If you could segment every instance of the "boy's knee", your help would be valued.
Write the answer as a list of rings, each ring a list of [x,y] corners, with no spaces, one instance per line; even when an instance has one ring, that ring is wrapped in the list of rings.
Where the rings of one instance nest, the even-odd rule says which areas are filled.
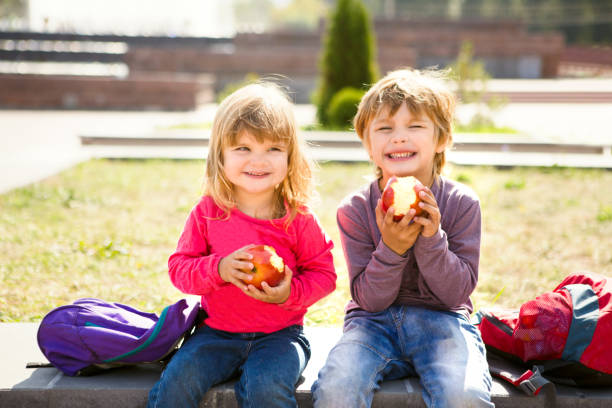
[[[444,401],[439,401],[438,405],[444,407],[471,408],[487,408],[495,406],[490,402],[490,393],[487,389],[473,387],[462,389],[454,389],[446,390],[440,398]]]
[[[489,389],[474,387],[470,387],[464,391],[464,396],[466,407],[493,407],[490,397],[490,391]]]
[[[315,408],[333,408],[366,407],[365,397],[360,390],[350,390],[337,383],[322,383],[318,382],[313,385],[312,391],[312,395]]]
[[[347,375],[320,375],[319,379],[312,385],[312,394],[315,407],[323,408],[362,407],[368,406],[367,402],[368,396],[367,394],[371,387],[354,377]]]
[[[331,351],[325,364],[318,374],[318,378],[312,386],[312,393],[315,407],[340,407],[369,407],[374,391],[377,387],[378,373],[385,363],[384,359],[361,344],[347,342],[339,344]]]

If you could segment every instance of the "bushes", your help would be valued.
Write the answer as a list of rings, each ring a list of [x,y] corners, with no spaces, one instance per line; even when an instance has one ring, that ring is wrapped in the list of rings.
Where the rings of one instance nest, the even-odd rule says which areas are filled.
[[[333,128],[345,130],[352,127],[352,121],[357,111],[358,105],[365,91],[363,90],[350,87],[343,88],[333,96],[329,104],[327,111],[328,125]]]
[[[328,116],[330,103],[335,94],[345,87],[352,87],[358,89],[365,89],[375,82],[376,76],[374,36],[367,10],[360,0],[338,0],[336,7],[327,25],[327,32],[324,38],[323,52],[321,60],[319,86],[315,94],[314,101],[317,106],[317,117],[321,125],[327,127],[331,125]]]
[[[216,98],[216,102],[220,103],[228,96],[239,89],[247,85],[260,81],[260,78],[258,74],[251,72],[247,73],[243,80],[237,82],[233,82],[229,83],[217,94]]]

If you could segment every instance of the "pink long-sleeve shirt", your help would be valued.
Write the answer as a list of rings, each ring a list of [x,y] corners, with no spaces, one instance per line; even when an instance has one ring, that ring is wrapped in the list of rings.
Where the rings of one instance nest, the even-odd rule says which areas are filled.
[[[440,176],[431,188],[441,213],[441,223],[437,233],[430,237],[419,236],[413,246],[404,254],[398,255],[384,243],[376,223],[375,208],[381,193],[377,180],[344,200],[338,208],[337,217],[344,253],[347,261],[352,299],[347,306],[347,312],[359,308],[372,312],[381,311],[392,305],[406,305],[461,312],[468,314],[473,310],[470,295],[477,285],[480,248],[481,226],[481,214],[479,200],[475,193],[466,186]]]
[[[264,220],[253,218],[236,209],[232,210],[228,219],[210,196],[204,196],[198,204],[192,209],[178,243],[176,252],[170,256],[168,263],[170,279],[175,286],[184,293],[201,296],[201,304],[208,314],[205,323],[212,328],[232,332],[257,332],[270,333],[295,324],[303,325],[303,319],[308,307],[335,289],[336,276],[332,254],[333,243],[322,229],[315,215],[306,208],[296,216],[289,226],[285,225],[288,215],[280,219]],[[293,272],[290,295],[287,301],[282,304],[273,304],[260,301],[246,295],[238,287],[222,280],[218,271],[219,262],[224,257],[247,244],[262,244],[274,247],[278,254]]]

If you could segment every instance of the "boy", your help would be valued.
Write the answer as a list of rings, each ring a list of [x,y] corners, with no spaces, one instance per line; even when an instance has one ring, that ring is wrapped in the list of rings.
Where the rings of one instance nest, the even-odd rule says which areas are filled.
[[[376,180],[342,202],[338,209],[337,218],[348,268],[351,299],[347,307],[342,338],[332,350],[313,387],[314,407],[369,407],[381,381],[416,375],[420,377],[425,403],[431,407],[491,407],[490,396],[491,380],[480,335],[468,319],[473,307],[469,298],[477,283],[481,227],[479,200],[472,190],[440,175],[445,162],[445,151],[452,142],[451,130],[455,100],[437,71],[398,70],[390,73],[374,85],[363,97],[354,120],[355,129],[376,168]],[[422,215],[416,217],[414,208],[398,222],[393,220],[393,207],[384,214],[381,208],[381,193],[390,176],[415,176],[426,188],[420,194]]]

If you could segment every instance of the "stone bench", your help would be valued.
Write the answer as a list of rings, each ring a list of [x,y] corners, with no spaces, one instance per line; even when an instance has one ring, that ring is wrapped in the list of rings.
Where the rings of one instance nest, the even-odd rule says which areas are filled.
[[[63,408],[78,407],[145,408],[149,390],[160,376],[160,366],[148,365],[118,369],[90,377],[67,377],[55,368],[26,368],[26,362],[46,362],[36,343],[37,323],[2,323],[0,327],[1,350],[0,355],[0,407],[12,408],[27,407]],[[341,335],[340,328],[321,328],[307,327],[306,333],[312,344],[312,358],[304,373],[305,381],[298,387],[296,394],[300,408],[312,407],[310,388],[324,362],[329,351]],[[421,388],[416,377],[402,380],[384,382],[381,388],[375,395],[373,407],[385,408],[404,407],[425,407],[421,395]],[[585,389],[557,386],[557,406],[570,408],[581,407],[598,408],[612,406],[612,389]],[[494,380],[492,398],[497,407],[518,407],[522,408],[545,407],[544,397],[529,397],[501,382]],[[214,387],[200,404],[200,408],[236,408],[237,404],[234,395],[232,382]]]

